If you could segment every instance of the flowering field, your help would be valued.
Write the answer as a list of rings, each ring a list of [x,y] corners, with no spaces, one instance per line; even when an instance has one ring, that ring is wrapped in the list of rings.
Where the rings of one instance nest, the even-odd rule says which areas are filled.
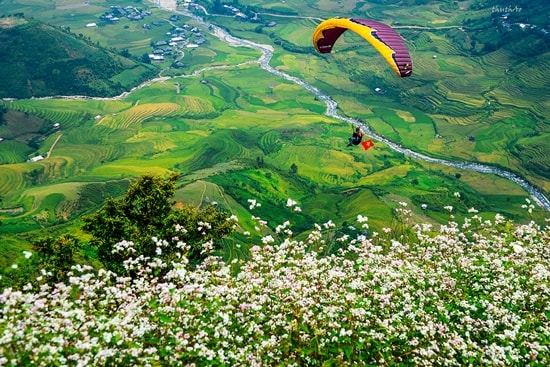
[[[355,227],[360,235],[353,237],[338,234],[332,221],[317,225],[301,239],[294,239],[290,220],[269,229],[266,222],[254,216],[262,240],[250,244],[250,258],[226,263],[212,254],[198,268],[188,265],[185,243],[177,243],[182,255],[169,265],[157,258],[129,258],[124,265],[138,276],[124,278],[110,272],[82,266],[75,267],[68,283],[48,287],[42,278],[20,290],[5,288],[0,295],[0,365],[61,365],[271,366],[275,365],[314,366],[371,365],[390,366],[546,366],[550,364],[550,226],[512,223],[498,214],[491,220],[482,220],[472,208],[470,217],[459,223],[454,220],[452,207],[447,207],[449,223],[439,226],[409,223],[411,211],[402,202],[396,214],[400,220],[379,233],[368,233],[368,218],[358,215]],[[123,241],[113,248],[131,255],[134,243]],[[300,215],[300,208],[290,198],[287,203],[290,218]],[[159,256],[168,242],[154,238]],[[260,204],[249,199],[251,211]],[[211,244],[206,242],[203,251],[210,252]],[[201,223],[202,231],[209,225]]]

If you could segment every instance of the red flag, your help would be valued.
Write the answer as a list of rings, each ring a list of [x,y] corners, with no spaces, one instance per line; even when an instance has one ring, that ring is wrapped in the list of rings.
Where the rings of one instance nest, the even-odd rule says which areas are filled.
[[[374,146],[374,144],[372,140],[370,138],[369,140],[363,141],[361,144],[365,150],[367,150]]]

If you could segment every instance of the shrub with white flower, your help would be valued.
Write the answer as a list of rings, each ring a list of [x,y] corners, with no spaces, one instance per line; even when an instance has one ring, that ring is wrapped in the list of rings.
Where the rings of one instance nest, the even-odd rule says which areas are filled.
[[[40,366],[62,365],[269,366],[277,365],[314,366],[550,366],[550,227],[534,223],[514,224],[499,217],[492,221],[467,220],[479,226],[467,226],[451,221],[439,227],[426,224],[410,224],[407,240],[388,229],[383,236],[362,236],[361,240],[334,235],[332,220],[317,226],[301,240],[282,236],[290,223],[282,223],[276,238],[268,234],[250,248],[250,259],[237,261],[240,270],[211,254],[211,240],[205,241],[204,251],[210,255],[198,266],[192,266],[185,256],[172,260],[165,273],[155,277],[154,269],[165,265],[160,257],[147,258],[142,256],[129,259],[125,265],[136,269],[137,277],[121,277],[112,272],[84,266],[74,266],[68,282],[51,285],[31,284],[23,290],[7,288],[0,292],[0,365],[13,366],[31,365]],[[326,255],[318,245],[332,241],[350,241],[335,254]],[[114,248],[131,250],[129,239]],[[358,216],[358,228],[367,223],[367,217]]]

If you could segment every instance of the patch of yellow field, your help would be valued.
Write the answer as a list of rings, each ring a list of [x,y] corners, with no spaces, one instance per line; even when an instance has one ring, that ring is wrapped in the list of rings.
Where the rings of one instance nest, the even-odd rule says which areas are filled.
[[[173,172],[163,167],[141,165],[145,161],[135,162],[135,165],[127,164],[120,164],[120,162],[117,162],[118,164],[107,165],[99,166],[93,169],[91,173],[93,175],[108,177],[112,177],[116,176],[116,172],[119,172],[120,177],[135,176],[139,176],[147,174],[156,175],[162,176],[171,172]]]
[[[533,183],[539,187],[542,188],[543,191],[547,193],[550,192],[550,180],[545,179],[533,178],[532,179]]]
[[[445,19],[435,19],[437,20],[432,20],[431,23],[434,24],[442,24],[447,23],[447,20]]]
[[[440,138],[435,138],[437,139],[433,139],[429,145],[428,143],[428,151],[433,152],[440,152],[444,150],[446,145],[445,140]]]
[[[154,116],[166,116],[180,109],[180,105],[173,103],[150,103],[146,104],[142,104],[136,105],[127,110],[121,112],[117,114],[107,115],[97,123],[111,127],[127,128],[134,124],[139,124],[148,119]],[[193,109],[195,106],[191,106]]]
[[[485,153],[477,152],[476,155],[480,162],[492,163],[493,164],[498,164],[505,167],[510,165],[510,163],[507,156],[498,151],[496,151],[489,153]]]
[[[372,173],[368,173],[358,182],[358,186],[363,185],[369,185],[386,184],[389,179],[400,178],[404,178],[408,173],[412,167],[409,165],[400,165],[402,166],[391,167],[387,169],[380,171]]]
[[[496,120],[502,120],[513,116],[514,115],[514,111],[510,109],[507,109],[503,110],[498,110],[493,113],[492,118]]]
[[[6,17],[4,18],[0,18],[0,28],[4,29],[8,29],[19,25],[27,23],[27,20],[23,18],[10,17]]]
[[[406,122],[412,123],[416,122],[416,120],[414,116],[408,111],[399,110],[395,110],[395,112],[398,116],[399,117]]]
[[[450,91],[448,91],[446,95],[446,98],[451,101],[454,101],[466,104],[467,105],[473,106],[477,108],[481,108],[485,103],[486,101],[483,97],[477,98],[473,98],[473,95],[458,93]]]
[[[183,95],[178,97],[178,101],[182,104],[178,107],[184,111],[193,113],[198,114],[206,113],[214,111],[214,108],[209,100],[202,98],[192,96],[188,95]]]
[[[127,142],[139,142],[146,141],[152,143],[155,151],[164,151],[178,147],[173,141],[160,137],[165,134],[161,134],[154,132],[140,132],[135,135],[127,140]]]
[[[482,117],[481,114],[477,115],[473,115],[464,117],[452,116],[441,115],[433,114],[434,115],[429,115],[431,116],[433,120],[437,122],[444,121],[448,124],[453,125],[466,125],[477,124],[479,120]]]

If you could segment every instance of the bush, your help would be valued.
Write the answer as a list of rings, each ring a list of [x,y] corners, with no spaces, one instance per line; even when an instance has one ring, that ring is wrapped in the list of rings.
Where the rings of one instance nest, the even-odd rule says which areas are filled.
[[[187,244],[190,248],[188,255],[190,260],[195,263],[199,261],[205,257],[197,247],[197,240],[211,240],[214,247],[218,248],[215,239],[221,239],[233,230],[235,224],[226,219],[226,215],[215,208],[211,206],[200,209],[187,206],[176,208],[172,199],[178,177],[174,174],[164,178],[159,176],[147,175],[142,176],[130,186],[124,197],[116,199],[108,199],[102,208],[92,215],[85,217],[83,229],[93,236],[90,244],[98,248],[98,257],[107,269],[122,275],[130,275],[124,265],[127,255],[118,251],[113,251],[115,244],[124,240],[132,239],[135,255],[150,258],[158,255],[158,249],[153,238],[163,238],[167,243],[160,257],[168,262],[171,257],[180,252],[180,242]]]

